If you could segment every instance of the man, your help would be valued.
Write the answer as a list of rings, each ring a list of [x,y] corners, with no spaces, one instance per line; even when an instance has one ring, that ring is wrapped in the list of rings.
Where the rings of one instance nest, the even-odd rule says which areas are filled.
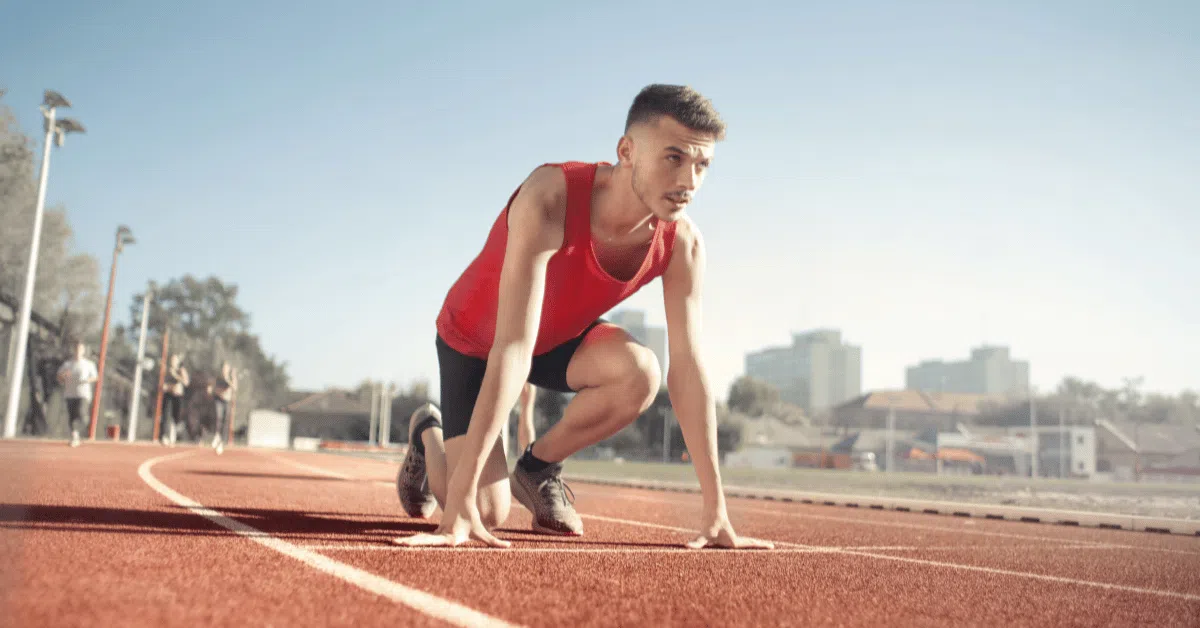
[[[618,163],[551,163],[535,169],[514,193],[494,223],[483,249],[451,288],[436,322],[441,382],[441,409],[428,404],[410,417],[410,448],[397,480],[402,505],[411,516],[427,517],[438,504],[444,512],[438,531],[395,540],[404,546],[458,545],[474,539],[496,547],[510,546],[490,532],[507,518],[513,496],[534,515],[534,531],[579,536],[584,528],[561,479],[562,463],[569,455],[618,433],[649,407],[660,385],[657,357],[623,330],[598,318],[654,279],[661,276],[671,353],[667,385],[704,494],[699,536],[687,544],[691,549],[709,546],[771,548],[771,544],[737,536],[728,519],[718,466],[714,399],[699,352],[700,302],[706,254],[699,230],[683,213],[708,171],[716,142],[724,138],[724,124],[708,100],[687,86],[650,85],[638,93],[627,115],[625,132],[617,144]],[[500,434],[525,382],[541,388],[577,393],[560,421],[526,448],[509,478]]]
[[[79,433],[78,423],[82,420],[82,409],[85,404],[89,406],[93,395],[93,385],[98,381],[98,371],[95,363],[86,357],[87,346],[82,342],[75,342],[73,359],[64,362],[57,372],[57,379],[64,387],[64,396],[68,410],[69,428],[71,432],[70,447],[78,447],[81,441]]]

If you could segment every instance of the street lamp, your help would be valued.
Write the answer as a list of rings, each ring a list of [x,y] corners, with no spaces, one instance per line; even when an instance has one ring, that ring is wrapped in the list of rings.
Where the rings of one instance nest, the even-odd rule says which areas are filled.
[[[97,369],[98,374],[95,392],[92,402],[89,430],[89,439],[94,441],[98,419],[104,376],[113,292],[118,257],[125,245],[136,243],[131,231],[126,225],[120,225],[117,230],[110,275]]]
[[[52,142],[61,148],[68,133],[85,133],[83,125],[69,118],[56,119],[57,109],[71,106],[65,97],[52,90],[45,90],[41,109],[44,119],[45,137],[37,198],[36,203],[29,261],[17,327],[17,343],[3,428],[3,437],[15,438],[17,413],[19,406],[23,368],[28,337],[44,207]]]

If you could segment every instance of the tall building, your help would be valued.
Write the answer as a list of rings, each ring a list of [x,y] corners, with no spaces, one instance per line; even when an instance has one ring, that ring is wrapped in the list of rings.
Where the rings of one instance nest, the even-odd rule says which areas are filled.
[[[1022,397],[1028,394],[1029,365],[1027,361],[1012,361],[1008,347],[983,345],[972,349],[968,361],[946,362],[939,360],[927,360],[906,369],[906,385],[908,389],[929,392],[941,392]]]
[[[793,335],[792,346],[771,347],[747,354],[745,358],[745,375],[762,380],[778,388],[782,400],[800,406],[810,415],[837,405],[861,394],[861,347],[844,344],[840,330],[821,329]]]
[[[661,375],[660,386],[666,387],[667,362],[668,358],[667,349],[667,334],[665,328],[647,325],[645,321],[645,312],[636,310],[620,310],[609,314],[606,318],[613,323],[622,327],[633,337],[652,351],[657,358],[661,369]]]

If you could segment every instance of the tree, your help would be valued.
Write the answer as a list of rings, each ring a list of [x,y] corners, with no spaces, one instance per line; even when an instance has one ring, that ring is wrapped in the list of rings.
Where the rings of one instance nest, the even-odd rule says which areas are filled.
[[[201,279],[186,275],[156,288],[150,302],[147,347],[161,346],[161,338],[167,328],[171,329],[169,352],[184,354],[184,364],[191,374],[191,382],[185,393],[184,408],[194,416],[188,419],[189,429],[211,426],[215,417],[209,409],[208,388],[220,374],[221,365],[228,361],[238,374],[234,425],[244,423],[249,412],[257,408],[277,407],[286,402],[289,380],[285,364],[266,354],[257,335],[251,333],[250,316],[236,302],[238,288],[215,277]],[[140,325],[143,294],[134,294],[130,308],[131,320]],[[132,371],[133,349],[115,361]],[[157,385],[157,378],[150,378],[150,384]]]
[[[72,254],[73,234],[63,207],[45,208],[40,238],[32,309],[60,325],[64,338],[90,338],[97,334],[103,299],[100,288],[98,263],[94,257],[84,254]],[[18,298],[23,294],[32,237],[37,187],[33,142],[17,128],[15,118],[8,106],[0,103],[0,226],[0,291]]]
[[[779,390],[770,384],[749,376],[742,376],[732,383],[729,392],[727,405],[730,409],[754,417],[761,416],[780,402]]]

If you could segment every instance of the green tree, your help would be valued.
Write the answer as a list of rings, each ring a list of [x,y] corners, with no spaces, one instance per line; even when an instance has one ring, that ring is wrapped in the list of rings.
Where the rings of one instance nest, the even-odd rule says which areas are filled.
[[[761,416],[780,403],[780,395],[777,388],[761,380],[748,376],[741,376],[732,383],[729,391],[727,404],[730,410],[740,412],[751,417]]]
[[[72,253],[74,235],[63,207],[53,206],[45,209],[40,237],[33,303],[33,310],[60,325],[64,338],[80,338],[90,340],[97,335],[103,300],[99,279],[99,266],[95,258],[86,254]],[[0,226],[0,291],[19,299],[23,293],[32,236],[37,189],[34,142],[18,129],[12,110],[0,101]]]
[[[211,411],[208,389],[220,374],[221,364],[228,361],[237,372],[238,385],[234,419],[235,434],[243,429],[249,412],[257,408],[275,408],[286,402],[289,382],[286,364],[265,352],[257,335],[251,332],[250,315],[237,304],[238,287],[214,277],[200,279],[187,275],[154,288],[149,311],[147,354],[157,357],[160,353],[150,348],[161,346],[163,332],[170,327],[169,352],[182,354],[192,380],[185,394],[185,408],[190,413],[187,422],[194,435],[201,428],[211,429],[215,416]],[[143,294],[134,294],[130,306],[131,329],[140,324]],[[132,350],[118,362],[132,371]],[[157,369],[146,382],[157,395]],[[136,336],[124,344],[136,346]]]

